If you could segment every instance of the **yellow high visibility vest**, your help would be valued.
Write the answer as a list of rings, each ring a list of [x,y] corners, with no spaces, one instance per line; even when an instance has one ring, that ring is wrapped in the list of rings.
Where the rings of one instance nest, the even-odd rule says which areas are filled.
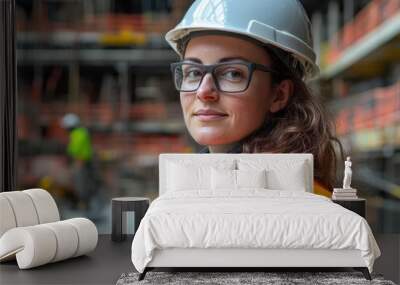
[[[90,136],[87,129],[82,127],[80,127],[71,131],[70,136],[70,140],[67,149],[68,154],[74,158],[75,159],[86,161],[90,160],[92,157],[93,152],[91,143]]]

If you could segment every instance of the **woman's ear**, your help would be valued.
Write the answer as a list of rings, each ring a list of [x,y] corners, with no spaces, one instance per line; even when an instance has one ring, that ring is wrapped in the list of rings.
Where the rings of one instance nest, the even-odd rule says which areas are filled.
[[[275,113],[285,108],[289,100],[293,93],[293,89],[294,89],[292,80],[282,80],[277,86],[273,87],[273,98],[274,98],[272,102],[270,107],[270,111],[271,113]]]

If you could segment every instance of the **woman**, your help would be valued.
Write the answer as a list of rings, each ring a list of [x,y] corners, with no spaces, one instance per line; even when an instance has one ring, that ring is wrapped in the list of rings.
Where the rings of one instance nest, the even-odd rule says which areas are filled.
[[[336,158],[332,142],[339,142],[333,135],[332,126],[325,114],[322,106],[307,88],[305,81],[317,75],[319,71],[312,48],[312,39],[310,29],[310,22],[301,4],[296,0],[254,0],[247,2],[232,0],[197,0],[192,5],[180,23],[166,35],[166,39],[183,60],[171,66],[176,87],[180,94],[185,123],[191,135],[197,143],[207,146],[206,152],[289,153],[310,153],[314,155],[315,175],[314,192],[329,196],[334,182]]]

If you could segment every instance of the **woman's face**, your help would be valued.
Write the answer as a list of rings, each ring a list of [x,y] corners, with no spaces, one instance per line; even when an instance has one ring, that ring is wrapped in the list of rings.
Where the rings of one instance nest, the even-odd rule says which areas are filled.
[[[271,79],[270,74],[259,70],[255,70],[248,89],[240,93],[227,93],[218,91],[211,74],[206,74],[197,90],[193,92],[181,92],[180,97],[185,123],[191,135],[197,143],[208,146],[211,148],[235,143],[248,135],[261,126],[272,102]],[[185,61],[200,63],[206,65],[213,64],[229,60],[243,60],[264,65],[271,66],[271,60],[265,49],[249,41],[234,37],[215,35],[195,37],[188,43],[184,57]]]

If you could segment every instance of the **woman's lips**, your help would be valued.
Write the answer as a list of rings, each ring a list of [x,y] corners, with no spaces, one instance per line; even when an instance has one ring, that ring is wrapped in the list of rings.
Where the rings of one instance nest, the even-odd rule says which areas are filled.
[[[229,115],[217,114],[197,114],[193,115],[197,120],[204,122],[212,121],[216,121],[221,120],[228,116]]]

